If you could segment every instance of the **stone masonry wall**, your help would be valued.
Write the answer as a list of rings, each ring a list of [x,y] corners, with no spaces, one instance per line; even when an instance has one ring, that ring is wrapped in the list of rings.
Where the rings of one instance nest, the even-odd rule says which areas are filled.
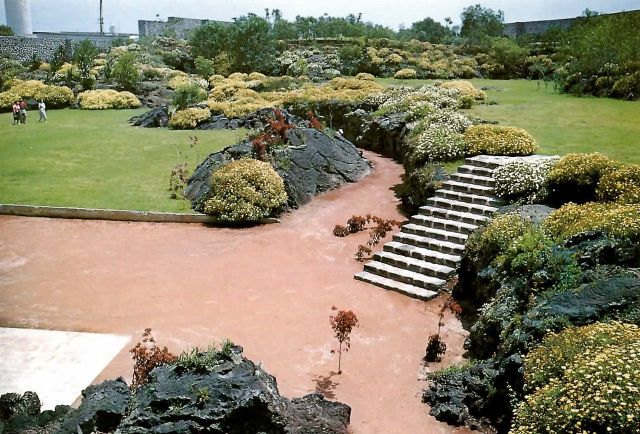
[[[167,21],[155,21],[139,20],[138,23],[140,37],[147,36],[177,36],[175,37],[186,39],[191,31],[211,21],[210,20],[173,17],[169,17]]]
[[[34,53],[41,59],[45,61],[50,61],[55,52],[60,46],[64,46],[68,41],[74,47],[79,44],[82,40],[88,39],[92,41],[100,51],[106,51],[111,47],[111,43],[117,37],[109,36],[74,34],[53,34],[48,36],[45,34],[37,37],[0,36],[0,55],[8,54],[13,58],[22,62],[30,61]]]

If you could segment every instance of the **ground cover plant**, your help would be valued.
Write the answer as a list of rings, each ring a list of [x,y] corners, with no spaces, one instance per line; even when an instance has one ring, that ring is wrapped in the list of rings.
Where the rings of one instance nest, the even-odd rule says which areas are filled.
[[[131,128],[126,121],[132,116],[143,112],[139,110],[108,110],[102,111],[64,110],[50,111],[48,124],[38,124],[32,120],[34,112],[30,111],[31,118],[25,126],[12,126],[11,114],[0,114],[0,203],[143,210],[189,212],[189,202],[171,200],[167,188],[168,175],[176,163],[176,154],[194,132],[162,129]],[[247,133],[243,130],[233,131],[198,131],[200,153],[204,155],[221,149],[237,141]]]

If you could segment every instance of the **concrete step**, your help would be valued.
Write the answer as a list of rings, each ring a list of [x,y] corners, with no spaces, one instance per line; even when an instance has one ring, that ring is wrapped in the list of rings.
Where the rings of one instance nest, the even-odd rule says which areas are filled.
[[[445,280],[449,278],[456,270],[455,268],[418,259],[389,252],[383,251],[375,254],[373,259],[379,262],[425,275],[426,276],[434,277]]]
[[[487,168],[479,166],[469,165],[464,164],[464,165],[458,167],[458,173],[466,173],[474,175],[488,177],[492,177],[494,169]]]
[[[469,184],[465,182],[460,182],[452,180],[448,180],[442,183],[442,189],[447,190],[460,192],[469,194],[473,194],[483,196],[493,196],[494,192],[494,188],[492,187],[477,185]]]
[[[489,217],[479,214],[468,212],[454,210],[433,206],[428,205],[420,207],[420,214],[412,217],[411,219],[414,223],[421,224],[422,220],[421,219],[422,216],[431,216],[446,219],[452,221],[466,223],[477,226],[489,220]]]
[[[419,214],[412,217],[412,223],[405,225],[417,225],[425,227],[427,229],[435,229],[458,233],[461,234],[468,234],[474,231],[478,226],[472,224],[450,220],[445,218],[441,218],[433,216],[427,216]],[[414,230],[418,230],[422,231],[424,230],[412,226],[410,232],[415,233]]]
[[[476,185],[480,185],[490,187],[495,187],[495,181],[492,177],[480,176],[474,174],[462,173],[455,173],[450,175],[450,179],[454,181]]]
[[[428,237],[460,244],[465,245],[468,235],[459,232],[440,229],[425,226],[412,223],[403,225],[401,232],[417,235],[424,237]]]
[[[364,271],[384,277],[390,278],[398,281],[425,289],[436,291],[447,281],[435,277],[427,276],[423,274],[386,264],[374,260],[366,263],[364,267]]]
[[[392,241],[383,245],[383,251],[418,259],[455,268],[458,266],[461,260],[461,256],[459,255],[444,253],[437,249],[430,249],[394,241]]]
[[[460,192],[451,190],[440,189],[435,192],[433,198],[441,197],[445,199],[456,200],[456,201],[487,206],[498,207],[502,206],[504,203],[501,199],[491,196],[479,195],[467,193]]]
[[[497,158],[492,156],[484,155],[477,156],[465,158],[465,165],[480,167],[490,169],[494,169],[505,163],[503,161],[504,159],[499,157]]]
[[[437,296],[438,292],[426,289],[416,286],[404,283],[365,271],[358,273],[354,276],[356,280],[360,280],[383,288],[401,293],[417,299],[425,300],[429,300]]]
[[[453,241],[436,238],[432,236],[424,236],[405,232],[401,232],[393,235],[393,241],[400,243],[431,250],[436,250],[444,254],[461,255],[464,250],[464,242],[457,240]]]
[[[442,208],[449,210],[451,210],[474,214],[489,217],[493,215],[498,208],[491,206],[469,203],[451,199],[447,199],[442,197],[432,197],[427,199],[427,206]]]

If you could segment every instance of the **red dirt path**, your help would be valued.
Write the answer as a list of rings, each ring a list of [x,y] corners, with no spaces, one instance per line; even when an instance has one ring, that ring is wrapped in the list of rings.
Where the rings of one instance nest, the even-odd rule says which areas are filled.
[[[283,223],[246,229],[215,229],[194,225],[62,220],[0,216],[0,326],[126,334],[133,336],[130,348],[146,327],[151,327],[158,342],[174,352],[228,338],[244,347],[246,356],[262,363],[266,370],[277,377],[281,393],[291,398],[318,390],[352,407],[352,433],[439,433],[466,432],[435,421],[420,400],[423,370],[421,360],[428,336],[436,330],[441,299],[423,302],[353,280],[353,275],[363,267],[352,258],[357,246],[367,238],[365,233],[339,239],[331,235],[334,224],[343,223],[353,214],[371,214],[402,220],[389,187],[399,182],[402,167],[392,161],[367,153],[376,166],[372,175],[360,182],[328,193],[283,218]],[[329,323],[332,305],[355,311],[361,323],[352,336],[352,350],[343,355],[343,375],[336,375],[337,357],[329,352],[335,345]],[[449,350],[441,367],[460,360],[464,332],[457,320],[448,319],[443,331]],[[125,348],[95,381],[122,376],[130,380],[133,365]]]

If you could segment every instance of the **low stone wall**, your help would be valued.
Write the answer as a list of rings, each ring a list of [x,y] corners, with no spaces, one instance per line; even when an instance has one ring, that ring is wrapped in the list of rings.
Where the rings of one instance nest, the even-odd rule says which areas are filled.
[[[204,19],[198,19],[174,17],[168,17],[167,21],[138,20],[139,35],[140,37],[149,36],[169,36],[187,39],[191,31],[209,22],[213,22],[228,23],[221,21],[215,21]]]
[[[119,36],[71,34],[43,34],[36,37],[8,36],[0,36],[0,54],[7,54],[18,61],[25,62],[31,60],[35,53],[42,60],[49,61],[59,47],[69,44],[73,47],[77,46],[81,41],[88,39],[92,41],[100,51],[106,51],[111,47],[112,41]]]

